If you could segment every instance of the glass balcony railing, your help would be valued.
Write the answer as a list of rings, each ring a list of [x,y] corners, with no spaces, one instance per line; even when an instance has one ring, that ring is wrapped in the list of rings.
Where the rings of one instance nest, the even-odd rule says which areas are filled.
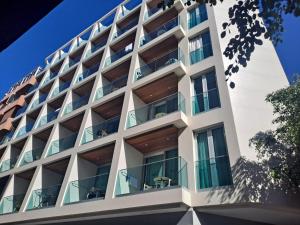
[[[102,138],[106,136],[117,132],[119,124],[120,118],[119,116],[104,121],[97,125],[89,127],[84,130],[84,132],[82,140],[82,144],[85,144],[94,140]]]
[[[88,201],[94,199],[104,199],[106,191],[109,174],[107,173],[79,180],[72,181],[69,183],[67,191],[64,200],[64,204],[69,204],[79,202]]]
[[[78,57],[71,59],[70,57],[69,59],[69,63],[65,65],[63,71],[61,72],[64,72],[68,70],[79,62],[81,58],[81,55],[77,56]]]
[[[35,99],[32,104],[30,110],[31,108],[31,110],[35,108],[46,100],[47,96],[47,94],[42,94],[44,95],[39,96],[39,98]]]
[[[66,82],[64,84],[60,85],[53,90],[52,97],[55,97],[56,96],[68,88],[69,88],[69,87],[71,83],[70,81]]]
[[[87,58],[92,55],[98,50],[105,46],[107,42],[107,40],[104,40],[94,45],[92,45],[91,49],[88,50],[86,54],[85,58]]]
[[[156,59],[149,63],[144,65],[136,70],[135,73],[135,81],[139,80],[149,75],[150,74],[155,72],[168,66],[176,63],[181,62],[184,64],[185,64],[185,59],[184,55],[180,49],[179,48],[175,50],[173,50],[165,55],[160,57],[161,58]]]
[[[0,204],[0,214],[5,214],[14,213],[19,211],[22,204],[23,200],[25,196],[25,194],[17,194],[19,195],[14,195],[3,197]]]
[[[54,111],[49,113],[48,114],[41,117],[37,126],[37,128],[41,127],[52,121],[56,119],[58,115],[60,110],[56,110],[58,111]]]
[[[56,72],[50,72],[50,73],[45,79],[43,83],[43,86],[47,84],[54,78],[58,75],[58,71]]]
[[[122,195],[140,193],[140,192],[158,190],[162,190],[166,188],[177,187],[183,187],[188,188],[188,183],[187,164],[185,160],[181,157],[176,157],[142,165],[130,168],[120,170],[118,173],[116,188],[116,195],[118,196]]]
[[[28,106],[27,104],[17,110],[17,113],[16,111],[15,117],[17,117],[22,114],[27,110]]]
[[[76,83],[78,83],[85,79],[93,74],[98,71],[99,67],[99,64],[98,64],[91,66],[91,67],[84,70],[84,72],[83,72],[77,76]]]
[[[12,158],[14,159],[9,159],[5,160],[1,163],[0,170],[0,172],[4,172],[14,168],[17,161],[17,158]]]
[[[128,113],[127,124],[127,128],[128,128],[145,123],[145,122],[150,121],[154,119],[160,118],[169,114],[175,112],[181,111],[185,113],[185,100],[182,94],[180,93],[176,93],[174,94],[169,96],[151,103],[144,106],[140,108],[133,110]]]
[[[28,123],[28,124],[20,128],[16,136],[16,138],[20,137],[26,134],[31,131],[34,125],[34,123]]]
[[[52,141],[49,148],[48,153],[47,155],[50,156],[66,150],[74,147],[75,142],[77,137],[77,133],[76,133],[69,136],[56,140]]]
[[[29,200],[28,207],[27,205],[27,210],[31,210],[44,208],[51,207],[55,206],[56,202],[61,186],[60,183],[59,185],[55,185],[47,188],[38,189],[33,191]]]
[[[198,189],[202,189],[214,187],[231,185],[232,183],[232,178],[230,165],[229,161],[229,157],[226,155],[217,157],[213,158],[210,158],[206,160],[197,161],[195,166],[196,168],[197,187]]]
[[[14,134],[14,131],[9,131],[11,132],[6,133],[3,137],[0,142],[0,146],[1,145],[5,144],[11,140]]]
[[[161,8],[153,7],[155,8],[148,9],[148,10],[145,14],[144,19],[145,21],[149,19],[150,17],[159,12],[161,12],[164,10]]]
[[[20,166],[24,166],[25,165],[33,162],[40,159],[43,152],[44,148],[38,148],[31,150],[24,153],[23,157],[20,163]]]
[[[52,64],[54,65],[55,64],[65,58],[67,54],[65,53],[62,54],[55,58],[55,59]]]
[[[114,39],[115,39],[128,31],[132,28],[136,26],[138,23],[138,18],[135,18],[129,22],[126,26],[122,28],[118,28],[116,33],[114,33],[113,38]]]
[[[116,61],[120,59],[131,52],[132,52],[133,48],[131,45],[130,47],[128,47],[117,52],[110,56],[111,57],[106,58],[105,63],[105,67],[109,66],[110,65]]]
[[[158,37],[170,30],[180,25],[180,18],[179,16],[167,22],[158,28],[142,37],[140,41],[140,46],[142,46],[148,43]]]
[[[220,103],[218,89],[216,88],[214,89],[212,89],[207,92],[204,92],[195,96],[192,97],[192,103],[193,111],[193,115],[197,114],[201,112],[205,112],[217,107],[220,107]]]
[[[127,85],[127,81],[128,77],[126,74],[125,76],[123,76],[102,87],[99,88],[96,93],[95,101],[98,100],[104,96],[105,96]]]
[[[195,50],[190,52],[190,64],[192,65],[205,59],[213,55],[213,51],[212,48],[211,43],[206,43],[208,44],[205,44],[201,47]]]
[[[64,115],[66,115],[77,109],[78,109],[84,105],[88,104],[89,96],[83,96],[78,99],[66,105],[64,112]]]

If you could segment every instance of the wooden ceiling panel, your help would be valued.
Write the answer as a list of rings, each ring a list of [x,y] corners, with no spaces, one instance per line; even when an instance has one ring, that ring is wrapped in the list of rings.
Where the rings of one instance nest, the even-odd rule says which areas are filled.
[[[82,122],[83,117],[83,113],[80,114],[68,120],[61,123],[61,125],[70,130],[70,131],[77,132],[78,132],[79,129]]]
[[[54,162],[53,162],[49,164],[45,165],[44,166],[45,169],[48,169],[59,174],[64,175],[67,168],[69,162],[69,158],[67,158],[62,160]]]
[[[102,74],[104,77],[110,81],[116,80],[118,78],[124,75],[128,75],[130,64],[131,60],[129,59],[113,69],[112,69],[107,72]]]
[[[79,156],[84,159],[89,161],[97,165],[97,166],[105,164],[110,163],[112,160],[115,144],[111,144],[111,145],[104,146],[81,154]]]
[[[176,127],[172,126],[167,126],[169,127],[162,128],[158,130],[149,132],[138,136],[127,139],[126,142],[144,154],[147,153],[156,151],[162,149],[179,146],[178,145],[178,130]]]
[[[96,79],[93,79],[91,80],[85,84],[75,89],[74,92],[75,93],[81,96],[91,95],[90,94],[94,84],[94,80]]]
[[[50,128],[46,129],[35,134],[34,133],[34,137],[41,139],[41,140],[46,141],[48,140],[51,133],[53,127],[51,126]]]
[[[178,92],[178,77],[174,74],[170,74],[166,76],[146,85],[139,88],[134,91],[134,92],[141,100],[147,104],[163,98],[167,96],[171,95],[177,92]]]
[[[35,170],[35,168],[28,170],[18,174],[16,174],[16,176],[27,180],[31,180],[34,174]]]
[[[178,16],[178,12],[176,8],[174,7],[169,10],[165,12],[163,16],[160,16],[143,26],[149,32],[156,30],[156,29],[169,21]]]
[[[93,109],[93,111],[98,113],[99,115],[105,119],[107,119],[112,118],[121,114],[121,112],[123,104],[124,95],[121,96],[105,103]]]

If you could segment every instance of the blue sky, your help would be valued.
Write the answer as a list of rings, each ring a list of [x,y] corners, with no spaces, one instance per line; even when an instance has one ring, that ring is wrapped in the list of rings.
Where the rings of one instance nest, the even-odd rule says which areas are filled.
[[[57,7],[22,36],[5,50],[0,53],[0,66],[1,70],[0,97],[9,89],[9,87],[19,80],[27,73],[39,65],[43,63],[44,59],[58,48],[67,42],[83,30],[89,26],[115,6],[121,2],[121,0],[65,0]],[[284,23],[285,31],[283,35],[283,43],[276,47],[280,59],[289,78],[293,73],[300,72],[299,54],[300,50],[300,44],[298,40],[300,40],[300,18],[295,18],[291,16],[287,16]]]

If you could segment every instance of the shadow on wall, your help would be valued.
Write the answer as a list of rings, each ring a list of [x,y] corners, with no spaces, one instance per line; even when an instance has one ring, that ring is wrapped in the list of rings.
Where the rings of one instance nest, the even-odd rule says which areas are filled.
[[[218,198],[223,203],[235,202],[236,203],[250,203],[248,202],[257,203],[274,204],[287,205],[290,207],[300,207],[300,190],[291,188],[286,184],[282,184],[281,182],[277,182],[270,176],[270,172],[268,170],[268,165],[266,164],[248,160],[244,158],[240,158],[234,166],[232,166],[232,174],[233,178],[234,186],[229,186],[223,187],[221,191],[217,188],[212,189],[209,193],[207,198],[209,202],[213,199]]]

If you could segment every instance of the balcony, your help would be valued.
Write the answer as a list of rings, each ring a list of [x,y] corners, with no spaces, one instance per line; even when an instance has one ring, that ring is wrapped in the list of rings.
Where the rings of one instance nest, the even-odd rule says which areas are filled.
[[[16,138],[18,138],[25,135],[31,131],[34,126],[34,124],[35,123],[31,122],[26,125],[20,128],[16,136]]]
[[[83,96],[78,99],[66,105],[64,112],[64,115],[66,115],[77,109],[78,109],[84,105],[88,104],[89,96]]]
[[[151,120],[163,117],[171,113],[180,111],[185,113],[185,100],[181,93],[176,93],[146,105],[140,108],[133,110],[128,113],[127,124],[127,128],[131,128],[131,127],[139,125]]]
[[[103,47],[105,47],[105,46],[107,42],[107,40],[102,40],[102,41],[95,44],[90,47],[92,48],[88,50],[86,54],[85,58],[87,58],[94,54],[96,52]]]
[[[20,163],[20,166],[23,166],[33,162],[40,159],[44,149],[42,146],[42,148],[38,148],[25,152],[22,159]]]
[[[64,201],[65,204],[68,204],[82,202],[91,200],[104,199],[106,191],[109,174],[110,173],[105,173],[107,174],[103,174],[83,179],[79,180],[71,181],[68,186],[68,187]]]
[[[55,206],[56,202],[61,186],[62,185],[56,185],[46,188],[38,189],[33,191],[29,200],[28,207],[27,205],[27,210],[31,210],[44,208],[53,207]]]
[[[58,108],[58,110],[48,113],[48,114],[41,117],[37,126],[37,128],[41,127],[52,121],[56,119],[58,115],[60,110]]]
[[[147,9],[149,10],[145,13],[144,18],[145,21],[149,19],[147,18],[149,18],[155,14],[159,12],[161,12],[164,10],[161,8],[153,7],[155,8]]]
[[[4,172],[14,168],[17,161],[17,158],[13,158],[15,159],[10,159],[4,160],[1,164],[0,168],[0,172]]]
[[[179,48],[174,50],[173,50],[162,56],[148,63],[137,69],[136,68],[135,75],[135,81],[139,80],[155,72],[173,64],[180,62],[185,63],[185,59],[184,55],[180,49]]]
[[[150,42],[156,38],[167,32],[180,25],[181,23],[180,17],[179,16],[174,18],[157,28],[153,31],[152,31],[141,38],[140,42],[140,46],[142,46]]]
[[[3,106],[0,111],[0,115],[4,115],[5,113],[18,106],[21,107],[26,103],[25,100],[25,99],[24,95],[18,96],[12,95],[9,99],[9,100],[6,100],[9,101],[10,100],[12,102],[10,102],[6,105]]]
[[[64,66],[62,73],[63,73],[70,69],[79,62],[81,58],[81,54],[73,58],[69,58],[69,62]]]
[[[124,75],[117,79],[104,86],[99,88],[96,93],[95,101],[96,101],[109,94],[127,85],[127,79],[128,79],[127,75]]]
[[[132,44],[130,45],[129,45],[123,49],[117,52],[116,52],[110,56],[111,57],[106,58],[105,63],[105,67],[108,67],[110,65],[123,57],[133,51],[133,44]]]
[[[214,187],[225,186],[232,185],[232,179],[229,159],[228,155],[222,155],[224,156],[219,156],[214,158],[210,158],[206,160],[197,161],[195,164],[197,183],[197,190],[202,189]]]
[[[22,114],[27,110],[28,106],[27,104],[17,110],[16,115],[15,113],[15,118]]]
[[[207,92],[204,92],[195,96],[192,97],[192,103],[193,115],[197,114],[201,112],[205,112],[217,107],[220,107],[220,103],[218,89],[216,88],[214,89],[212,89]]]
[[[47,94],[43,94],[41,95],[36,99],[34,100],[30,108],[30,110],[37,108],[37,106],[44,102],[47,98]]]
[[[22,203],[25,196],[25,194],[17,194],[19,195],[14,195],[3,197],[0,204],[0,214],[4,214],[15,213],[19,211]]]
[[[95,64],[97,65],[94,65],[90,67],[85,69],[84,72],[83,72],[77,76],[76,82],[74,83],[78,83],[80,82],[93,74],[98,71],[99,67],[99,64]]]
[[[51,144],[49,148],[47,156],[50,156],[61,152],[74,147],[75,142],[77,137],[77,133],[76,133],[69,136],[56,140],[51,142]]]
[[[61,85],[60,85],[53,90],[52,97],[54,97],[58,95],[62,92],[68,88],[69,88],[69,87],[71,83],[69,80],[68,82],[66,82]]]
[[[183,187],[188,188],[187,162],[181,157],[175,157],[168,159],[160,160],[134,167],[120,170],[118,173],[115,196],[120,196],[124,195],[133,194],[149,191],[160,190],[177,187]]]
[[[58,71],[53,72],[51,71],[50,73],[45,79],[43,83],[43,87],[44,86],[49,83],[50,83],[51,80],[55,78],[58,74]]]
[[[89,127],[84,130],[84,132],[82,140],[82,144],[85,144],[92,141],[102,138],[106,136],[117,132],[118,130],[120,118],[119,116],[112,118],[104,121],[97,125]]]
[[[115,39],[119,37],[128,31],[132,28],[136,26],[138,23],[138,19],[140,18],[135,18],[131,20],[126,24],[126,25],[121,28],[117,28],[117,32],[115,34],[114,32],[113,39]]]

